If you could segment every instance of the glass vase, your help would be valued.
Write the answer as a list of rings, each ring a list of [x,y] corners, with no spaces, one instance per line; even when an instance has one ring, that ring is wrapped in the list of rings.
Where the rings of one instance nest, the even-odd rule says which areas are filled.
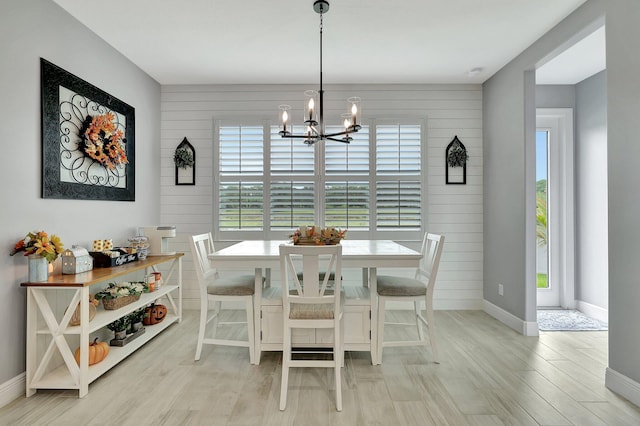
[[[28,258],[28,266],[29,282],[39,282],[48,280],[49,270],[49,265],[48,261],[44,256],[38,255],[29,255]]]

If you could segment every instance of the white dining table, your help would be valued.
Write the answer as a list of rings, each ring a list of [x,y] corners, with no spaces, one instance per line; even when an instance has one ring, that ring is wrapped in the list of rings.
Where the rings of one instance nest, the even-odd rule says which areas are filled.
[[[369,286],[371,321],[371,336],[369,346],[373,365],[380,364],[380,358],[377,353],[377,296],[376,285],[378,268],[417,268],[422,254],[392,240],[347,240],[341,240],[343,269],[350,268],[362,268],[363,285]],[[213,267],[222,270],[243,270],[254,269],[255,276],[254,317],[256,334],[255,345],[255,362],[259,363],[262,350],[259,330],[261,330],[261,311],[263,283],[265,275],[268,283],[271,275],[271,270],[279,270],[280,266],[279,249],[280,244],[291,244],[291,242],[278,240],[247,240],[232,245],[209,255]]]

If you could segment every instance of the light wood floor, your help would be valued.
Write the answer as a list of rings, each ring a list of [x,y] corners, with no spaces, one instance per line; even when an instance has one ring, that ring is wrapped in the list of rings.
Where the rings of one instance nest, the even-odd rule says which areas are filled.
[[[88,396],[80,400],[73,391],[40,391],[29,399],[21,398],[0,410],[0,424],[97,425],[439,425],[640,425],[640,409],[604,388],[604,375],[607,362],[607,332],[545,332],[539,338],[523,337],[481,311],[436,311],[436,321],[442,364],[433,364],[430,350],[415,348],[386,348],[381,366],[371,367],[369,353],[348,352],[343,377],[343,412],[335,412],[331,369],[292,369],[287,409],[283,413],[278,410],[281,354],[272,352],[263,353],[260,366],[250,366],[247,348],[205,346],[201,360],[194,363],[197,323],[197,311],[186,312],[184,321],[171,327],[91,385]],[[395,312],[398,318],[408,312]]]

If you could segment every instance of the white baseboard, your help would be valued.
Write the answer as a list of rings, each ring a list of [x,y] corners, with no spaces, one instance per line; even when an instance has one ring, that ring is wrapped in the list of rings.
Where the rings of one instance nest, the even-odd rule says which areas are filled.
[[[16,399],[24,395],[25,395],[26,381],[26,373],[22,373],[15,377],[0,385],[0,408],[4,407]]]
[[[538,326],[537,322],[528,322],[521,319],[499,307],[485,300],[484,301],[484,310],[485,312],[504,324],[525,336],[538,336],[539,334]]]
[[[640,407],[640,383],[636,382],[624,375],[608,367],[607,367],[605,375],[605,386],[617,394],[625,398],[634,404]]]
[[[608,309],[603,308],[583,301],[577,300],[577,310],[592,318],[596,319],[602,322],[608,323]]]

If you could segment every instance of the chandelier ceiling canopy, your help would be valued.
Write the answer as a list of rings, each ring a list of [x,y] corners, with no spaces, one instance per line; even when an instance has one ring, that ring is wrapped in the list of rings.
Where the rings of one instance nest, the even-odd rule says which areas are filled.
[[[361,129],[360,121],[361,123],[360,97],[353,97],[346,99],[350,105],[350,111],[342,115],[344,130],[338,132],[328,133],[325,132],[324,114],[324,96],[322,72],[322,62],[323,46],[322,42],[323,32],[323,16],[329,9],[329,4],[328,0],[315,0],[313,4],[314,11],[320,15],[320,78],[319,91],[311,90],[304,91],[306,98],[304,116],[304,124],[306,128],[305,132],[301,134],[294,134],[292,125],[290,123],[291,107],[288,105],[280,105],[279,108],[281,112],[281,129],[278,133],[284,138],[298,138],[303,139],[305,144],[312,145],[319,141],[330,140],[339,142],[348,143],[352,140],[350,133],[354,133]]]

